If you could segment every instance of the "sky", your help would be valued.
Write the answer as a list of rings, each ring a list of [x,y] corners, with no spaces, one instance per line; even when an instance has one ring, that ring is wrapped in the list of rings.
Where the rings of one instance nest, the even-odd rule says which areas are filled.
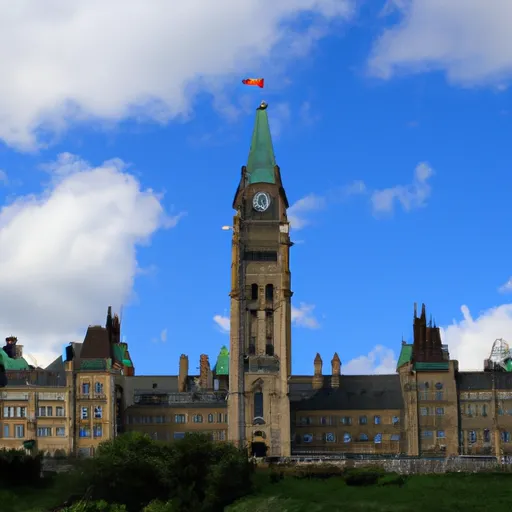
[[[228,344],[231,234],[220,227],[232,223],[232,202],[242,165],[246,164],[256,106],[267,100],[276,157],[291,206],[293,317],[293,374],[312,374],[314,354],[321,353],[327,375],[334,352],[340,354],[343,374],[394,373],[402,340],[411,341],[414,302],[425,303],[461,369],[480,370],[496,338],[512,341],[511,189],[512,81],[512,3],[508,0],[353,0],[223,0],[153,1],[115,0],[0,0],[0,334],[17,336],[30,360],[48,364],[70,341],[82,341],[88,325],[103,324],[109,304],[122,315],[122,330],[138,374],[176,374],[180,354],[188,353],[193,373],[203,352],[214,361],[221,347]],[[265,77],[265,89],[243,86],[242,78]]]

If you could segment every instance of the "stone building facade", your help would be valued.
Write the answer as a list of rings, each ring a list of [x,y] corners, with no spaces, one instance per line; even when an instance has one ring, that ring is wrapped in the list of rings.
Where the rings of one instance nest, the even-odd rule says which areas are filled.
[[[141,431],[162,442],[183,438],[188,432],[207,432],[215,441],[241,444],[255,454],[282,457],[313,454],[368,454],[443,457],[461,454],[482,455],[512,455],[512,363],[485,366],[486,372],[462,372],[441,340],[440,329],[427,319],[425,305],[419,313],[414,307],[412,344],[402,343],[396,373],[389,375],[344,375],[342,362],[337,353],[326,358],[327,370],[319,353],[312,362],[313,375],[292,375],[290,227],[287,215],[288,201],[273,149],[265,103],[257,111],[247,166],[243,167],[233,203],[235,213],[232,230],[230,347],[222,347],[212,366],[207,355],[200,355],[199,375],[189,373],[189,359],[184,353],[180,358],[178,375],[137,376],[126,344],[121,342],[119,318],[109,309],[105,326],[90,326],[82,343],[71,343],[65,353],[44,370],[28,363],[16,338],[10,336],[0,354],[0,448],[35,448],[51,454],[64,453],[86,456],[93,454],[99,443],[127,431]]]

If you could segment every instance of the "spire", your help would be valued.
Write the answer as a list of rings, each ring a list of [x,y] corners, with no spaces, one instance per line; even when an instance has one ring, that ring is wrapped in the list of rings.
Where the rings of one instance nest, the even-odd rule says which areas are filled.
[[[276,163],[267,113],[267,103],[262,102],[256,111],[256,115],[247,166],[248,184],[258,183],[276,183],[275,170]]]

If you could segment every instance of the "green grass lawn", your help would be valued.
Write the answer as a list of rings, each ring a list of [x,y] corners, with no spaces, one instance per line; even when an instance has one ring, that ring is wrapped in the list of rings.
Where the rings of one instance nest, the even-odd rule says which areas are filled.
[[[78,474],[74,472],[58,474],[50,484],[36,488],[17,487],[10,490],[2,488],[0,488],[0,512],[45,512],[59,506],[73,494],[80,494],[83,490],[83,485]]]
[[[327,480],[299,479],[289,476],[275,484],[271,484],[267,476],[260,475],[256,493],[229,507],[226,512],[306,512],[337,511],[350,512],[354,511],[383,512],[435,512],[508,511],[512,510],[512,475],[504,474],[450,474],[446,475],[420,475],[410,477],[402,487],[377,485],[361,487],[351,487],[346,485],[341,477],[333,477]]]

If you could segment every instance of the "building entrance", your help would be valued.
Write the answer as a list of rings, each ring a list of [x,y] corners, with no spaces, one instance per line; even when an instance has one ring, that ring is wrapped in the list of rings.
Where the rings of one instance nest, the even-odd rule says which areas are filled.
[[[263,442],[252,442],[251,445],[251,455],[255,457],[260,458],[266,457],[267,451],[267,445]]]

